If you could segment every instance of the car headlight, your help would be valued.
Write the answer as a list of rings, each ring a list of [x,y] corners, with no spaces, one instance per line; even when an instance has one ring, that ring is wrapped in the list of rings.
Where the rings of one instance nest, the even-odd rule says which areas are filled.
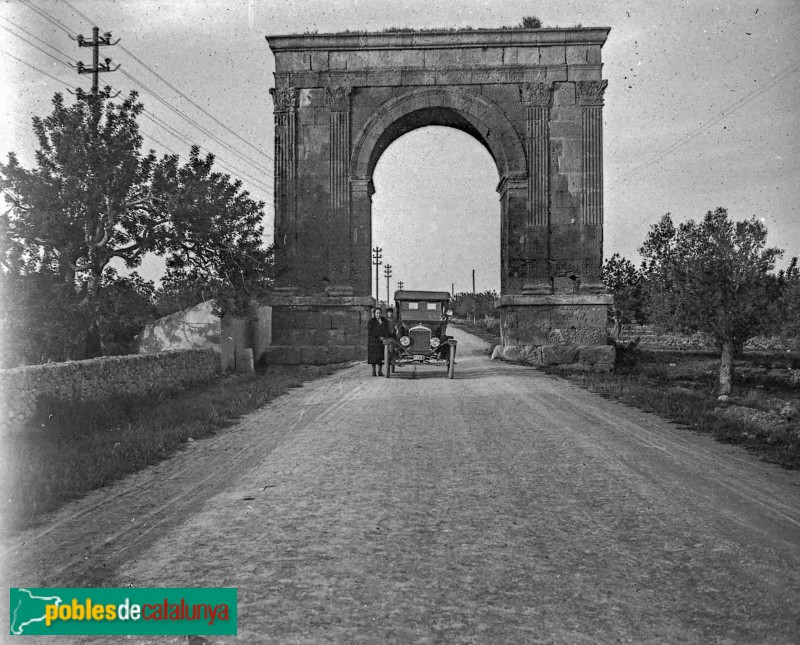
[[[399,341],[400,343],[403,347],[407,347],[411,344],[411,340],[409,336],[402,336]]]
[[[440,339],[436,337],[432,337],[430,343],[432,349],[436,349],[440,344]]]

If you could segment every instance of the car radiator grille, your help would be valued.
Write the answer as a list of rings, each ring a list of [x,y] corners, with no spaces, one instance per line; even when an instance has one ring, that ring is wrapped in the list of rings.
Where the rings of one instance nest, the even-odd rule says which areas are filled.
[[[416,329],[409,332],[412,343],[410,349],[413,350],[430,350],[430,342],[431,334],[430,330],[424,329]]]

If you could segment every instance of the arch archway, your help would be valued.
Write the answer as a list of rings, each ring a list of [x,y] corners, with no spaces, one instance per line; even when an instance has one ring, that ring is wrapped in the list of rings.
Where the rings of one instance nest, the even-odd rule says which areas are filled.
[[[527,161],[522,140],[510,121],[497,105],[483,97],[452,88],[415,88],[385,102],[363,126],[355,137],[350,161],[351,195],[351,222],[355,231],[371,230],[373,185],[372,178],[375,166],[383,152],[398,138],[418,128],[433,125],[452,127],[469,134],[485,147],[494,161],[501,179],[498,185],[501,207],[501,293],[522,285],[510,285],[505,277],[521,282],[526,276],[519,274],[508,276],[508,257],[524,259],[524,232],[516,236],[519,225],[523,225],[527,208]],[[355,274],[361,276],[364,269],[359,264],[360,257],[353,257]]]
[[[401,280],[407,289],[428,289],[457,293],[471,290],[474,270],[477,292],[491,290],[500,294],[500,206],[496,190],[499,180],[496,164],[487,150],[475,137],[460,130],[444,126],[425,126],[407,133],[395,140],[381,155],[372,175],[375,192],[372,198],[372,246],[383,248],[384,263],[392,264],[390,290],[398,288]],[[380,267],[379,299],[386,302],[387,294],[385,267]],[[376,296],[374,264],[372,270],[372,296]]]
[[[364,312],[370,307],[372,173],[382,152],[399,136],[425,125],[444,125],[457,128],[476,138],[488,151],[498,168],[501,212],[501,299],[504,345],[540,346],[556,343],[585,345],[604,344],[605,296],[601,281],[602,243],[602,104],[606,82],[601,77],[600,53],[609,28],[279,36],[267,37],[275,56],[275,89],[271,90],[275,109],[275,238],[279,271],[274,298],[273,344],[351,347],[356,353],[365,341],[357,338]],[[300,323],[311,331],[285,334]]]

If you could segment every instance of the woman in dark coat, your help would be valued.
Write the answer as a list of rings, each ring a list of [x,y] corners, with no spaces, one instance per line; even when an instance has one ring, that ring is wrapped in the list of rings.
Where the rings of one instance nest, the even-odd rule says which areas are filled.
[[[373,308],[373,316],[369,321],[367,326],[368,342],[368,354],[367,361],[372,367],[372,376],[383,376],[382,368],[384,356],[384,346],[381,339],[390,337],[391,333],[387,321],[383,318],[382,311],[379,307]]]

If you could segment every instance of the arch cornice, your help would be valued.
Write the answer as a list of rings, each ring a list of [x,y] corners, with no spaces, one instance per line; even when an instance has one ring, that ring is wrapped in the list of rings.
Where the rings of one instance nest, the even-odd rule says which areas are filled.
[[[378,108],[357,134],[351,157],[351,179],[356,180],[370,180],[377,160],[376,150],[389,129],[399,121],[417,111],[432,109],[450,109],[471,124],[470,132],[487,148],[494,160],[501,178],[510,176],[527,177],[527,165],[524,147],[519,135],[508,118],[498,106],[482,96],[444,87],[428,87],[414,89],[387,101]],[[449,125],[445,122],[438,121],[429,125]]]

